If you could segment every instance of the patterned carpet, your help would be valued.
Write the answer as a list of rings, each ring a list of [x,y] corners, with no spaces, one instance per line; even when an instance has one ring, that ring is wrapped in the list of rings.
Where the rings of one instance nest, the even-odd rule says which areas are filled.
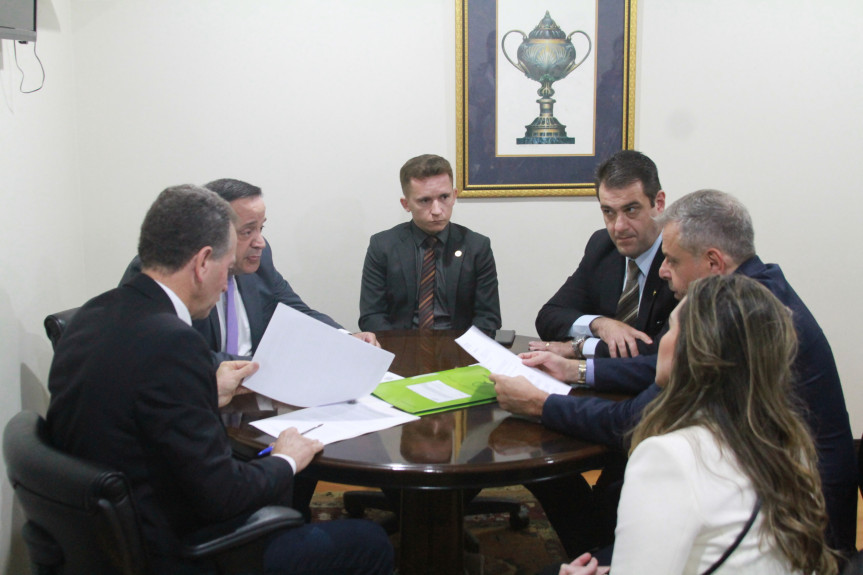
[[[466,516],[465,527],[479,542],[481,555],[467,554],[466,562],[469,572],[487,575],[526,575],[533,574],[550,564],[559,563],[565,560],[564,551],[555,533],[551,528],[541,508],[528,491],[520,486],[487,489],[482,492],[483,496],[502,497],[522,502],[529,508],[530,526],[517,532],[509,528],[509,516],[504,514]],[[313,520],[319,521],[348,517],[342,506],[342,491],[317,491],[312,501]],[[376,510],[367,510],[367,517],[380,522],[384,521],[393,514]],[[398,552],[398,533],[390,537]]]

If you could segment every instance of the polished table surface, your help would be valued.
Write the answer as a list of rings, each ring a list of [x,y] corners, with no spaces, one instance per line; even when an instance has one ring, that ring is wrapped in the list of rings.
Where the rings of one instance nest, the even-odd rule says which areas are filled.
[[[303,473],[309,477],[338,483],[402,489],[400,573],[462,573],[463,504],[460,490],[518,484],[602,467],[606,448],[548,430],[538,422],[513,416],[493,403],[423,417],[421,420],[325,446]],[[376,333],[381,345],[396,355],[389,370],[402,376],[411,376],[473,364],[477,361],[453,341],[459,332],[406,330]],[[250,457],[274,439],[249,425],[251,421],[289,411],[294,408],[277,404],[262,410],[258,396],[250,394],[236,397],[223,411],[223,418],[239,456]],[[530,337],[518,336],[511,349],[515,352],[526,351]]]

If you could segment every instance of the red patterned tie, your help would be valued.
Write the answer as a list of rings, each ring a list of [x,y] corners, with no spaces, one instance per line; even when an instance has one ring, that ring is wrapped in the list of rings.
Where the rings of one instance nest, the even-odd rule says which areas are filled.
[[[438,239],[430,235],[424,242],[425,248],[421,271],[418,308],[420,329],[434,329],[434,298],[435,276],[436,269],[435,262],[435,245]]]

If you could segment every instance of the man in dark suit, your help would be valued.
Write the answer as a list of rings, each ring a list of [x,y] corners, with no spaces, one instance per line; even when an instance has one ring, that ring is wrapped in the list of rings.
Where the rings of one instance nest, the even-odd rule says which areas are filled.
[[[359,327],[364,330],[371,331],[397,329],[448,329],[467,330],[472,324],[488,333],[501,327],[501,320],[496,269],[489,239],[462,226],[450,223],[451,213],[457,197],[450,163],[437,155],[423,155],[411,159],[400,170],[400,180],[404,196],[401,200],[402,207],[412,215],[412,220],[371,236],[364,264],[361,290]]]
[[[579,266],[558,291],[539,311],[536,321],[537,331],[543,342],[531,342],[531,349],[553,351],[566,357],[588,358],[636,356],[640,353],[656,353],[655,337],[662,329],[676,303],[672,293],[659,277],[659,268],[662,262],[661,229],[655,219],[664,211],[665,198],[654,162],[642,153],[623,149],[598,167],[596,177],[597,196],[607,229],[596,231],[589,239]],[[633,295],[625,298],[632,281],[638,284]]]
[[[682,298],[691,282],[706,275],[740,273],[760,282],[792,310],[799,346],[794,365],[795,387],[818,452],[821,481],[829,519],[827,538],[831,546],[847,555],[855,551],[857,481],[853,439],[838,372],[830,346],[818,323],[775,264],[765,264],[756,256],[751,219],[745,207],[730,195],[713,190],[703,190],[685,196],[670,206],[663,216],[665,258],[660,273],[678,298]],[[643,407],[662,391],[654,382],[656,356],[640,356],[635,358],[608,359],[596,364],[597,377],[606,383],[604,391],[615,391],[608,381],[627,381],[628,391],[642,390],[635,398],[618,402],[593,397],[547,396],[523,379],[494,375],[499,401],[504,408],[517,413],[540,416],[544,425],[591,441],[619,447],[625,443],[628,433],[640,419]],[[559,379],[574,381],[579,367],[574,362],[548,352],[533,352],[523,355],[526,365],[541,367]]]
[[[228,271],[234,260],[236,238],[231,207],[210,191],[189,185],[166,189],[149,210],[141,229],[139,248],[143,271],[121,287],[100,295],[83,306],[70,323],[56,350],[49,378],[51,397],[47,420],[52,443],[66,452],[116,468],[128,477],[155,573],[196,572],[206,566],[182,561],[174,552],[180,541],[219,522],[239,519],[265,505],[289,502],[294,474],[303,469],[322,448],[322,443],[302,437],[294,428],[281,433],[274,445],[273,456],[246,463],[234,459],[218,410],[230,401],[244,377],[256,371],[258,365],[245,361],[225,362],[216,372],[206,343],[191,326],[192,318],[205,317],[226,287]],[[369,522],[310,525],[276,534],[265,550],[263,561],[268,570],[291,573],[299,569],[344,573],[391,573],[393,552],[382,529]]]
[[[266,207],[261,189],[245,182],[233,179],[219,179],[206,184],[206,188],[216,193],[230,204],[237,216],[237,253],[228,292],[232,297],[236,329],[233,336],[226,330],[227,294],[223,295],[207,317],[194,322],[194,326],[205,338],[218,361],[251,357],[255,351],[278,304],[282,303],[333,327],[344,331],[341,325],[325,314],[309,307],[291,287],[287,281],[274,267],[272,249],[262,234],[266,218]],[[128,267],[121,281],[121,285],[140,271],[140,260],[136,257]],[[374,345],[378,345],[374,334],[360,332],[352,335]]]

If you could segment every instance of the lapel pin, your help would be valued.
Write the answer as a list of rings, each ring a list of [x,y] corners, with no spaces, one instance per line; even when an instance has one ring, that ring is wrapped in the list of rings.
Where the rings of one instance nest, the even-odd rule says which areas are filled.
[[[463,253],[461,250],[456,250],[454,254],[456,258],[457,257],[461,257]]]

